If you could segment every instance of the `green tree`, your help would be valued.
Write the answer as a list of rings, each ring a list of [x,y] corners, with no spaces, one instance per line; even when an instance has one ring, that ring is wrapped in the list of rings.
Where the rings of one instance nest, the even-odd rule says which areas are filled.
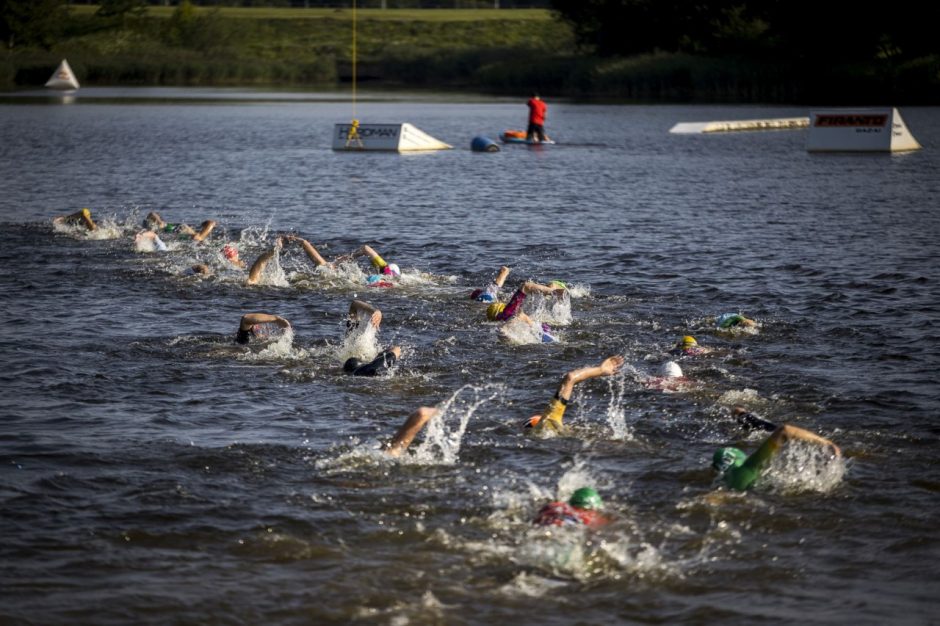
[[[17,46],[38,46],[48,49],[58,41],[66,15],[65,6],[63,0],[1,0],[0,5],[0,36],[10,50]]]
[[[100,0],[100,5],[95,15],[105,18],[112,18],[119,22],[124,26],[129,15],[140,16],[147,12],[147,4],[146,0]]]

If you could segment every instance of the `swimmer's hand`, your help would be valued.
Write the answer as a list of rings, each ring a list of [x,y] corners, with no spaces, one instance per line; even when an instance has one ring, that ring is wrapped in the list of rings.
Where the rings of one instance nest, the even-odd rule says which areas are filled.
[[[603,375],[611,375],[617,372],[622,366],[624,362],[624,357],[617,355],[605,359],[599,366],[603,372]]]

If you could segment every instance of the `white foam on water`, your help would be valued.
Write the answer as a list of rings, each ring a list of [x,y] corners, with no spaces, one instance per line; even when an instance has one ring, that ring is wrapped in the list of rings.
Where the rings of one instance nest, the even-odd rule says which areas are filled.
[[[830,449],[808,442],[791,439],[771,460],[757,483],[760,488],[783,493],[815,492],[824,493],[830,492],[840,484],[846,472],[846,463],[844,457],[835,457]]]

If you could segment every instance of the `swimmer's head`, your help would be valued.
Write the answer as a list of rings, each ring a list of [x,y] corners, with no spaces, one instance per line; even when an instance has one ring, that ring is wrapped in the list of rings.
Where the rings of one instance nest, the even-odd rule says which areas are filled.
[[[541,415],[533,415],[524,422],[524,428],[533,428],[539,424],[544,417]]]
[[[469,296],[469,299],[473,300],[477,300],[480,296],[482,296],[484,292],[483,289],[478,288],[472,291]]]
[[[662,365],[660,369],[660,375],[665,378],[680,378],[684,375],[680,366],[675,361],[668,361]]]
[[[747,458],[746,453],[739,449],[734,447],[724,447],[718,449],[713,456],[712,467],[718,472],[723,473],[730,468],[741,466]]]
[[[567,285],[563,282],[558,280],[553,280],[548,283],[549,287],[553,289],[567,289]]]
[[[688,349],[694,347],[698,345],[696,339],[692,336],[683,336],[678,343],[678,347],[684,349]]]
[[[496,303],[490,304],[487,308],[487,318],[492,321],[496,320],[498,315],[506,308],[506,304],[497,302]]]
[[[744,318],[740,314],[734,313],[724,313],[717,318],[716,322],[719,328],[726,329],[740,324]]]
[[[401,272],[399,267],[396,263],[392,263],[385,266],[382,271],[384,274],[396,276],[400,276]]]
[[[603,507],[603,502],[600,496],[596,490],[590,487],[583,487],[576,490],[571,496],[568,502],[571,506],[581,509],[594,510],[599,509]]]
[[[231,261],[237,261],[239,256],[238,250],[235,246],[231,245],[225,245],[221,250],[223,255],[227,259]]]
[[[352,358],[347,359],[343,366],[343,370],[347,373],[351,373],[362,365],[362,361],[354,357],[350,357]]]

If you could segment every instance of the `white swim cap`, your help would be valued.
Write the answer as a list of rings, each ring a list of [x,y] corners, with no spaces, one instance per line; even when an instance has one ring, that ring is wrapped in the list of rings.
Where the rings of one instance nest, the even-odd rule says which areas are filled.
[[[391,274],[396,276],[400,276],[401,274],[398,264],[393,263],[386,265],[386,273]]]
[[[660,372],[661,376],[665,378],[676,378],[683,377],[683,373],[680,366],[675,361],[668,361],[662,365]]]

